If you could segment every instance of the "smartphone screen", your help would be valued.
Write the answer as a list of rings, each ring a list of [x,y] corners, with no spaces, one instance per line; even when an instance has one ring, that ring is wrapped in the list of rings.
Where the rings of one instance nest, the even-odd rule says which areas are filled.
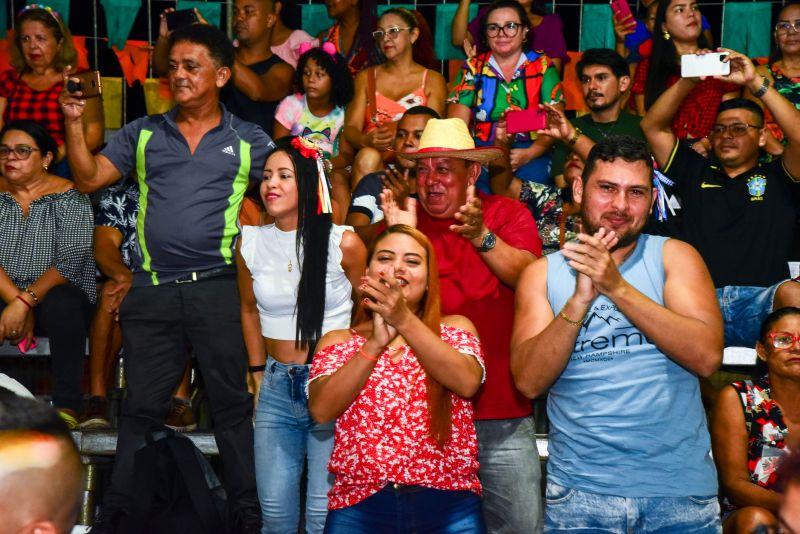
[[[512,134],[535,131],[542,129],[546,126],[546,112],[539,108],[531,109],[516,111],[509,111],[506,117],[507,123],[507,131]]]

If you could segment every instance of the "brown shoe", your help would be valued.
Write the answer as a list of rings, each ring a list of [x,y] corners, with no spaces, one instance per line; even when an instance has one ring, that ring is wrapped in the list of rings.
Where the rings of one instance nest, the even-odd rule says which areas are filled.
[[[82,430],[97,430],[110,428],[110,424],[108,418],[108,401],[105,397],[97,396],[92,396],[86,402],[78,419],[78,427]]]
[[[174,397],[171,402],[171,406],[165,421],[166,426],[178,432],[189,432],[195,430],[197,426],[195,418],[189,402]]]

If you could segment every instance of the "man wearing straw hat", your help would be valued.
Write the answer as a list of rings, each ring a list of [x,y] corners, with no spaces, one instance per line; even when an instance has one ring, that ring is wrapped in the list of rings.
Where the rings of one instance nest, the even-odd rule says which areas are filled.
[[[476,148],[465,123],[460,119],[429,120],[420,139],[418,152],[403,155],[417,162],[418,201],[409,197],[404,211],[398,210],[390,196],[384,193],[387,223],[406,222],[423,231],[433,244],[439,265],[443,314],[462,314],[476,325],[486,357],[486,383],[474,399],[475,423],[479,445],[480,476],[484,492],[484,514],[489,532],[540,532],[541,528],[540,470],[531,405],[515,388],[509,366],[509,348],[514,309],[514,289],[520,274],[541,252],[541,241],[533,218],[521,203],[502,196],[481,194],[474,189],[482,166],[503,155],[502,149],[495,147]]]

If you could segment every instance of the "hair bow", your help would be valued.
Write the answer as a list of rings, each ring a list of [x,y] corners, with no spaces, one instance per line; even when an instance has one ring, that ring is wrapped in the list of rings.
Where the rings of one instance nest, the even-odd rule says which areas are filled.
[[[330,55],[332,59],[336,62],[336,56],[337,52],[336,48],[334,44],[330,42],[324,42],[319,48],[323,51]],[[302,42],[298,47],[298,51],[301,56],[313,48],[317,48],[312,46],[309,42]]]

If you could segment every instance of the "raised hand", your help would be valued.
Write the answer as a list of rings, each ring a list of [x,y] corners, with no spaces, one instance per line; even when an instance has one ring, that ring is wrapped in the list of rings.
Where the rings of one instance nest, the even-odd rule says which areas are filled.
[[[368,274],[362,277],[362,283],[360,287],[364,306],[375,314],[380,314],[385,324],[381,325],[381,329],[385,329],[380,335],[390,335],[383,347],[397,335],[397,326],[408,314],[412,314],[406,303],[406,299],[402,291],[403,281],[395,277],[393,272],[381,272],[377,278]],[[373,331],[373,338],[377,333]],[[381,337],[381,342],[385,339]]]
[[[565,142],[569,141],[575,132],[575,128],[560,109],[550,104],[542,104],[541,106],[545,111],[547,115],[547,121],[544,129],[537,130],[537,134],[550,136],[556,139],[559,139]]]
[[[619,16],[617,13],[613,13],[613,25],[615,34],[618,41],[620,42],[624,41],[625,37],[630,34],[634,33],[636,26],[636,21],[632,15],[627,15],[623,17]]]
[[[394,197],[394,195],[390,189],[384,189],[381,193],[381,206],[387,226],[391,226],[397,224],[404,224],[415,228],[417,225],[417,211],[416,200],[412,197],[406,198],[404,207],[398,204]]]
[[[467,239],[471,240],[475,240],[482,237],[488,230],[484,225],[481,200],[477,196],[475,192],[475,186],[472,185],[467,188],[467,196],[465,204],[460,207],[457,213],[453,215],[458,223],[450,226],[449,229]]]
[[[66,66],[62,72],[63,82],[63,88],[59,96],[59,99],[66,122],[74,122],[81,121],[85,108],[86,100],[80,97],[83,92],[70,93],[68,90],[68,83],[71,79],[76,82],[81,82],[76,78],[69,78],[72,71],[72,66]]]
[[[757,90],[761,83],[761,77],[757,74],[752,61],[749,57],[732,50],[719,47],[718,52],[727,52],[728,56],[723,61],[730,63],[730,74],[727,75],[713,76],[717,79],[740,85],[751,85],[757,82],[757,86],[751,89]]]
[[[396,203],[401,206],[405,206],[406,200],[410,196],[409,173],[408,168],[402,172],[396,167],[388,167],[381,177],[381,181],[384,189],[391,191]]]

